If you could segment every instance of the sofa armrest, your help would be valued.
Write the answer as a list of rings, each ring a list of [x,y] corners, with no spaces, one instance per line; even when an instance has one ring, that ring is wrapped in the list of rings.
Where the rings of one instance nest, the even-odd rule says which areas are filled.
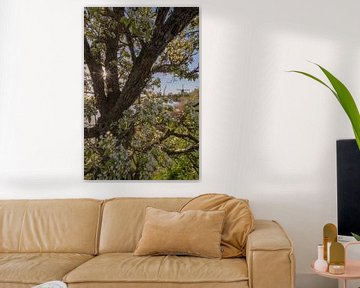
[[[283,288],[294,288],[295,286],[294,280],[295,268],[295,262],[293,252],[293,246],[291,241],[282,227],[277,222],[268,220],[255,220],[255,229],[248,237],[246,251],[246,258],[248,267],[249,281],[249,288],[266,288],[270,287]]]

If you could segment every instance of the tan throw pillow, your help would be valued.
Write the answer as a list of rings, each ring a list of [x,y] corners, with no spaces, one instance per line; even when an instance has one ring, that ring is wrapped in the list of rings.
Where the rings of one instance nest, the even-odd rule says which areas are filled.
[[[150,207],[146,208],[145,220],[141,237],[133,254],[138,256],[151,255],[188,255],[212,258],[221,258],[221,250],[220,246],[221,240],[221,235],[225,213],[224,211],[200,211],[170,212]]]
[[[221,246],[223,251],[222,258],[241,257],[246,256],[246,243],[248,234],[254,230],[254,218],[248,204],[248,200],[241,200],[225,194],[203,194],[191,200],[182,207],[181,211],[196,210],[206,210],[213,211],[222,210],[226,212],[222,237]]]

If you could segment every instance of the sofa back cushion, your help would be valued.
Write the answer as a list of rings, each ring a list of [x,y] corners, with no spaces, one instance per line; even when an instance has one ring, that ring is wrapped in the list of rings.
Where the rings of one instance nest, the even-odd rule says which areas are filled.
[[[204,194],[190,200],[181,210],[182,211],[196,210],[215,211],[222,210],[226,212],[223,231],[222,230],[221,244],[223,253],[222,258],[242,257],[246,257],[246,244],[248,235],[254,230],[254,218],[250,208],[248,200],[241,200],[225,194],[211,194]]]
[[[96,254],[97,250],[97,241],[101,211],[102,201],[87,199],[66,199],[62,200],[0,200],[0,252],[25,252],[29,253],[46,252],[78,253],[91,254]]]
[[[145,210],[148,206],[169,211],[179,211],[184,204],[188,202],[191,198],[118,198],[108,200],[104,202],[99,248],[99,253],[133,252],[141,236],[144,222]]]

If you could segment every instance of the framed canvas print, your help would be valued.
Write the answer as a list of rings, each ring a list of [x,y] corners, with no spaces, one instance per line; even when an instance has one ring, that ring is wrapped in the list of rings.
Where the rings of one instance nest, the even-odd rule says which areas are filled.
[[[89,180],[197,180],[199,176],[199,7],[84,7],[84,179]]]

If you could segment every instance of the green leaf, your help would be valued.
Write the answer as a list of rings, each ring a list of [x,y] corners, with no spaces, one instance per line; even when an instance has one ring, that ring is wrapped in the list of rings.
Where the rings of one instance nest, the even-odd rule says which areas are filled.
[[[131,21],[132,20],[124,16],[122,18],[121,16],[120,22],[124,24],[126,26],[128,26],[130,23]]]
[[[358,147],[359,147],[359,151],[360,149],[360,136],[354,128],[353,129],[354,133]]]
[[[351,94],[344,84],[340,81],[328,71],[324,68],[319,65],[317,65],[323,72],[329,80],[332,85],[337,93],[339,101],[343,108],[347,114],[351,122],[353,127],[354,133],[356,137],[359,146],[359,140],[358,136],[360,136],[360,115],[358,109],[354,100]],[[359,148],[360,150],[360,145]]]
[[[351,231],[352,236],[358,241],[360,241],[360,235],[356,234],[352,232]]]
[[[295,70],[291,70],[287,72],[291,72],[301,74],[306,76],[320,83],[329,89],[334,94],[337,99],[338,97],[335,91],[325,83],[323,81],[316,77],[308,73],[300,71]]]
[[[354,100],[351,94],[344,84],[328,71],[325,68],[315,63],[314,64],[318,66],[325,75],[332,85],[333,89],[328,85],[318,78],[308,73],[294,70],[288,72],[292,72],[304,75],[320,83],[329,89],[334,95],[337,99],[347,115],[351,123],[359,150],[360,150],[360,115],[358,109]]]

